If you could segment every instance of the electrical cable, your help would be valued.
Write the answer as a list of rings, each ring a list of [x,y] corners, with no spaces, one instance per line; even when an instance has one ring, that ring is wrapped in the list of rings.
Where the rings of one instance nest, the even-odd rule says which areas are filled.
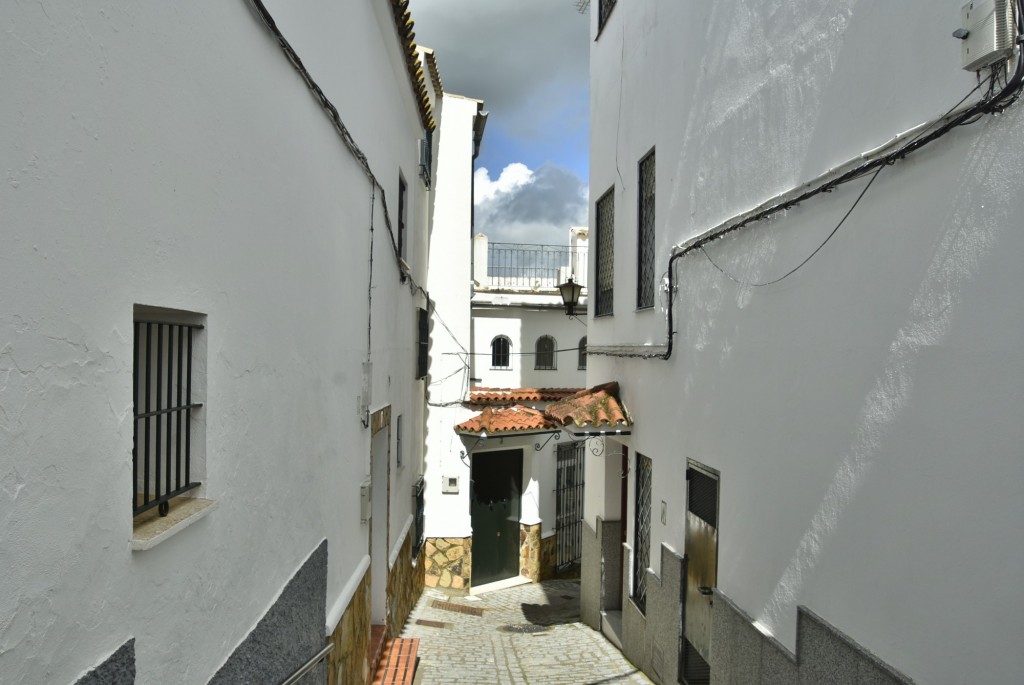
[[[806,200],[875,171],[898,161],[945,135],[955,128],[971,124],[978,120],[979,115],[1000,113],[1017,101],[1024,83],[1024,48],[1021,43],[1024,32],[1024,0],[1016,0],[1017,55],[1014,73],[996,95],[989,97],[984,96],[978,102],[955,115],[950,115],[973,93],[981,87],[981,83],[949,110],[913,138],[892,151],[870,160],[795,197],[777,202],[682,247],[678,246],[669,258],[668,270],[667,339],[664,353],[626,353],[591,349],[587,354],[612,357],[668,360],[671,356],[674,344],[673,313],[675,294],[675,265],[683,257],[724,236],[777,213],[791,208]],[[997,69],[993,67],[993,80]],[[927,132],[942,123],[937,129]]]
[[[884,167],[879,167],[862,190],[848,210],[824,240],[805,259],[782,276],[769,281],[756,283],[744,281],[735,277],[720,266],[708,253],[702,244],[700,250],[711,264],[720,272],[729,279],[743,286],[762,287],[773,285],[789,277],[809,262],[834,236],[852,213],[880,173]]]

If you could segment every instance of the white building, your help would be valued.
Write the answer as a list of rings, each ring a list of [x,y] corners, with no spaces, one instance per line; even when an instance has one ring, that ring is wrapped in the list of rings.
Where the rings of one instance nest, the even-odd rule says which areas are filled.
[[[471,197],[465,185],[456,184],[453,205],[442,184],[448,165],[471,174],[471,150],[443,144],[440,165],[430,258],[449,267],[431,270],[431,293],[444,320],[435,317],[432,332],[426,484],[426,585],[459,592],[519,579],[538,581],[577,564],[579,557],[579,522],[582,506],[582,446],[573,446],[544,410],[552,403],[577,393],[585,381],[586,326],[583,318],[567,316],[556,286],[570,278],[585,279],[587,228],[572,228],[568,246],[491,244],[482,233],[467,241],[472,226]],[[445,94],[441,138],[456,130],[456,140],[471,140],[473,107],[465,99]],[[460,125],[448,114],[455,105],[466,109],[466,121]],[[585,316],[585,297],[578,315]]]
[[[421,142],[435,126],[404,0],[362,2],[143,4],[122,1],[78,7],[48,0],[0,8],[4,32],[0,76],[0,156],[4,165],[0,327],[0,681],[14,683],[194,683],[281,682],[331,643],[329,682],[359,682],[366,674],[370,622],[400,628],[422,586],[421,567],[414,565],[413,486],[421,476],[425,388],[417,369],[418,309],[426,306],[430,166],[421,169]],[[314,677],[328,682],[323,663]]]
[[[959,2],[915,0],[895,6],[850,2],[603,2],[593,3],[591,67],[591,259],[588,385],[615,380],[634,421],[629,437],[607,441],[603,456],[588,457],[582,604],[585,621],[619,635],[626,655],[658,682],[1009,683],[1024,674],[1024,596],[1022,588],[1024,509],[1024,415],[1020,256],[1024,145],[1020,104],[992,117],[976,104],[1017,84],[1015,2],[972,4],[967,43],[949,36],[964,25]],[[993,34],[971,24],[995,5],[1009,12],[992,25],[1004,29],[1009,66],[963,70]]]

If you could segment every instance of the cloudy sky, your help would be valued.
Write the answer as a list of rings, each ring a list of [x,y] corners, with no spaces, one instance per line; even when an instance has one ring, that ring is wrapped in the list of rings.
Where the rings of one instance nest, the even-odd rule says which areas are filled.
[[[434,48],[446,92],[483,99],[490,114],[476,171],[476,229],[488,234],[492,241],[566,244],[569,226],[587,224],[589,16],[577,13],[574,0],[411,0],[410,6],[418,44]]]

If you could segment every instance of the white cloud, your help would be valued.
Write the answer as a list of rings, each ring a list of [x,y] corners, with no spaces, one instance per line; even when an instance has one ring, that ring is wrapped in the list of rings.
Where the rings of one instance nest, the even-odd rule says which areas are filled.
[[[507,193],[522,185],[531,181],[534,173],[524,164],[516,162],[508,165],[503,169],[498,178],[492,181],[487,168],[480,168],[475,171],[474,178],[474,204],[478,205],[493,198],[499,194]]]
[[[484,167],[475,172],[475,230],[485,233],[495,242],[506,242],[552,244],[567,244],[569,227],[587,224],[588,188],[584,181],[571,171],[552,164],[544,164],[534,171],[518,161],[505,167],[494,181]]]

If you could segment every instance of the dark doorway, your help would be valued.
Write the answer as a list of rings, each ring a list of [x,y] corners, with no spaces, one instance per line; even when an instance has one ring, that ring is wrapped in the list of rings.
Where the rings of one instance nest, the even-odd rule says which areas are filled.
[[[712,609],[712,592],[717,583],[719,484],[719,473],[690,460],[687,469],[687,506],[685,536],[686,578],[683,613],[684,630],[680,653],[680,670],[683,682],[689,685],[705,685],[710,683],[710,648]]]
[[[520,500],[522,488],[523,450],[516,449],[473,454],[471,476],[471,518],[473,531],[472,584],[477,586],[519,575]]]

